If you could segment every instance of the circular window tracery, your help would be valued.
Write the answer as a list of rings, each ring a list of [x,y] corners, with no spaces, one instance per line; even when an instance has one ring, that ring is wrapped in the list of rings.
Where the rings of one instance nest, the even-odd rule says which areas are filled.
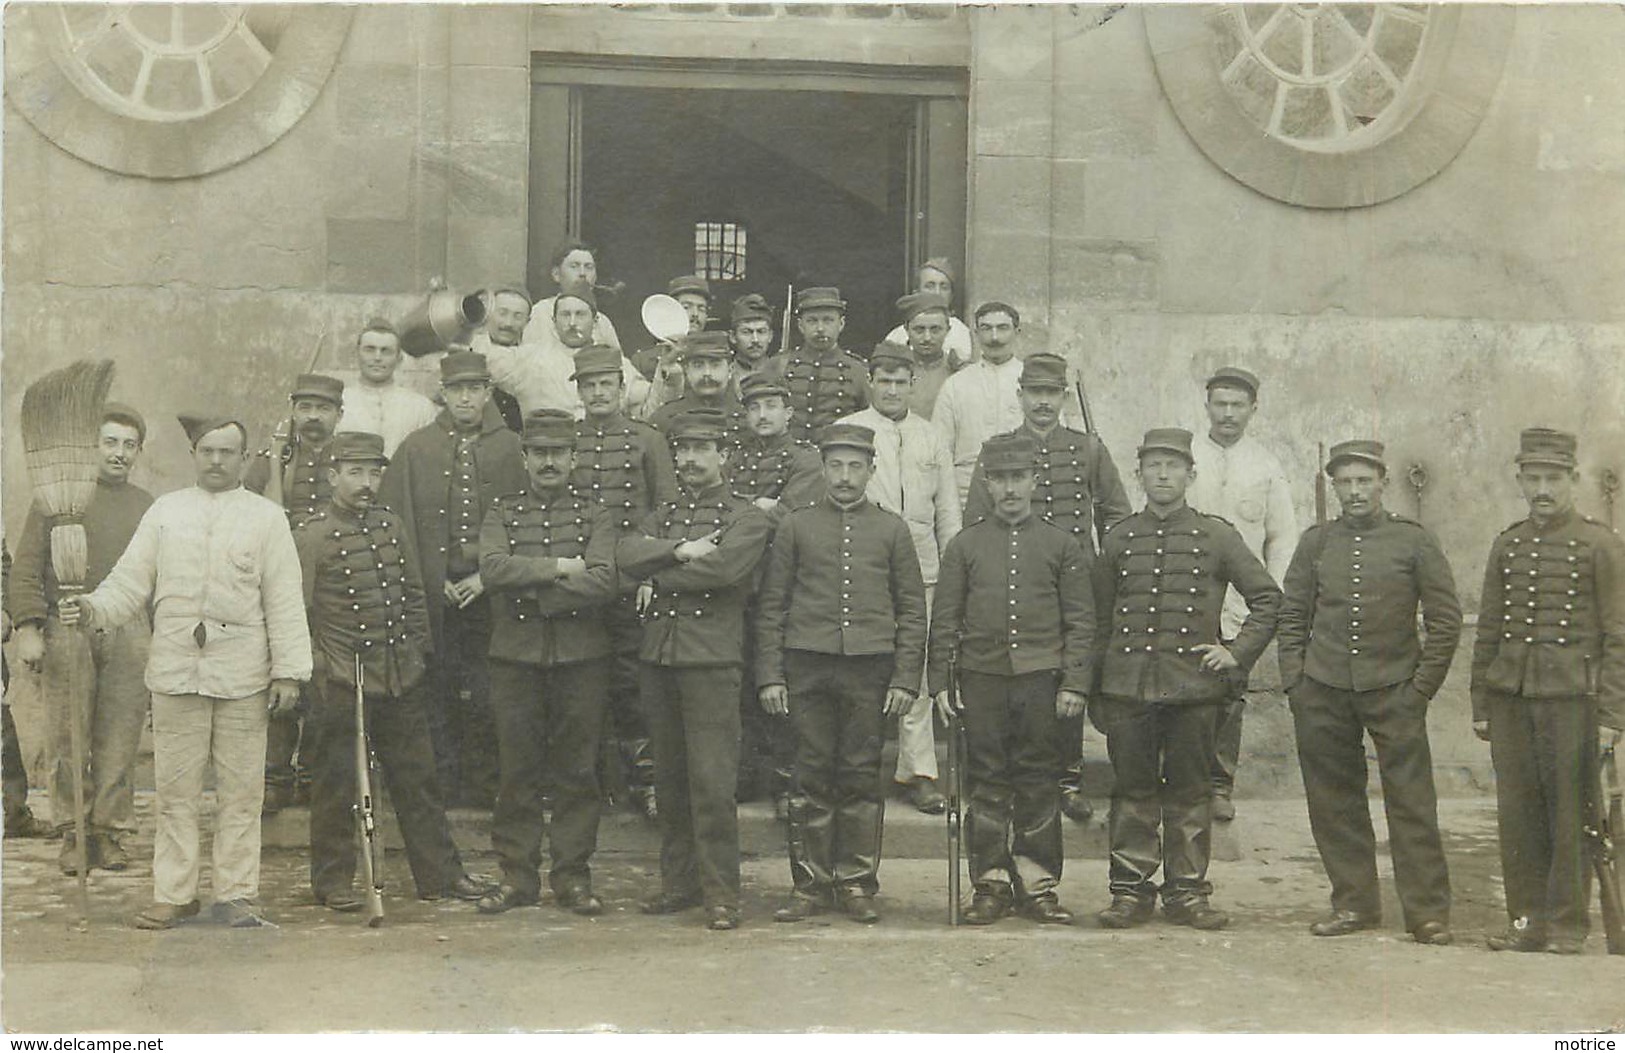
[[[90,162],[120,172],[164,179],[200,175],[240,162],[275,142],[308,112],[333,69],[353,15],[353,8],[329,5],[159,3],[87,4],[39,4],[7,19],[6,86],[7,96],[39,131],[60,147]]]
[[[1506,5],[1289,3],[1285,4],[1155,5],[1144,8],[1145,25],[1158,77],[1179,121],[1204,153],[1234,178],[1277,200],[1314,207],[1357,207],[1389,200],[1439,173],[1468,142],[1490,104],[1509,47],[1515,13]]]

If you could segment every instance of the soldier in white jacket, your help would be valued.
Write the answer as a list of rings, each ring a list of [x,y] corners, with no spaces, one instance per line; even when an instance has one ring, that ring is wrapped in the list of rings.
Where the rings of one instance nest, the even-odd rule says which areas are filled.
[[[199,912],[199,819],[206,769],[213,765],[218,802],[212,851],[216,919],[239,928],[265,924],[253,902],[258,895],[267,721],[270,711],[285,712],[297,705],[300,682],[310,679],[312,664],[298,556],[282,508],[240,485],[246,461],[246,429],[237,419],[181,417],[193,447],[198,485],[160,496],[145,513],[121,559],[93,593],[58,604],[62,622],[96,628],[115,627],[151,607],[153,632],[145,679],[151,693],[158,817],[153,868],[156,901],[133,919],[137,928],[165,929]]]

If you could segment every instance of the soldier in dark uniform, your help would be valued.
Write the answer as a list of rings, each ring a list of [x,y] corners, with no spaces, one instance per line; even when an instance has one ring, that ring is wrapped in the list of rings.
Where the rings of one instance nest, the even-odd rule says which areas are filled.
[[[683,307],[688,319],[688,334],[694,334],[705,330],[710,320],[712,297],[709,281],[701,275],[684,275],[671,279],[665,293]],[[640,350],[628,357],[634,366],[645,378],[656,381],[665,379],[657,375],[664,364],[662,358],[671,352],[673,345],[663,342],[652,347]],[[669,386],[675,388],[673,395],[680,394],[684,386],[681,378],[677,376]]]
[[[743,387],[746,379],[765,369],[776,369],[780,364],[774,344],[773,309],[761,294],[749,293],[736,299],[731,307],[729,337],[733,352],[732,384],[736,395],[743,401]]]
[[[1075,538],[1032,514],[1037,448],[1031,437],[1017,433],[988,439],[980,456],[985,485],[992,489],[992,514],[966,527],[950,541],[943,555],[931,625],[929,686],[945,722],[959,714],[965,719],[970,799],[968,834],[973,901],[963,917],[969,924],[992,924],[1018,904],[1023,914],[1042,923],[1071,923],[1072,914],[1060,906],[1056,889],[1062,874],[1063,850],[1060,816],[1058,720],[1081,717],[1093,679],[1095,610],[1091,591],[1092,553]],[[950,669],[957,666],[960,685],[959,709],[949,692]]]
[[[431,671],[434,689],[429,718],[442,790],[447,800],[487,808],[494,802],[497,781],[495,732],[490,713],[486,658],[490,637],[490,608],[478,570],[479,534],[482,518],[498,496],[523,489],[527,480],[518,435],[506,427],[490,401],[491,381],[484,355],[456,350],[445,355],[440,362],[444,408],[434,423],[414,432],[401,442],[385,475],[380,497],[402,516],[418,560],[434,643]]]
[[[1364,735],[1369,732],[1377,752],[1395,876],[1407,929],[1420,944],[1445,945],[1451,941],[1449,880],[1440,837],[1426,716],[1429,702],[1443,683],[1459,641],[1462,617],[1451,570],[1435,538],[1419,523],[1383,509],[1382,495],[1387,476],[1381,442],[1355,440],[1334,445],[1326,466],[1342,510],[1337,520],[1306,530],[1286,573],[1278,629],[1278,648],[1283,684],[1290,698],[1312,832],[1332,886],[1332,915],[1310,926],[1316,936],[1339,936],[1378,925],[1381,911],[1373,830],[1369,813]],[[1418,606],[1424,619],[1425,643],[1416,635]]]
[[[1271,641],[1281,600],[1281,591],[1232,525],[1188,507],[1183,496],[1194,470],[1189,431],[1167,428],[1148,431],[1138,451],[1138,475],[1147,496],[1147,508],[1109,528],[1093,571],[1097,615],[1096,652],[1101,684],[1090,713],[1107,738],[1115,779],[1109,822],[1111,905],[1097,916],[1102,927],[1127,928],[1150,918],[1159,889],[1152,879],[1161,865],[1163,911],[1171,921],[1203,930],[1223,929],[1230,919],[1208,903],[1212,888],[1206,877],[1210,857],[1213,786],[1209,771],[1220,711]],[[1220,615],[1227,587],[1234,587],[1248,605],[1248,616],[1230,645],[1220,644]]]
[[[823,466],[816,449],[791,437],[788,430],[792,414],[788,404],[788,390],[773,369],[752,374],[742,388],[747,425],[724,468],[731,492],[748,499],[767,514],[775,525],[792,509],[812,504],[824,494]],[[787,820],[790,779],[794,760],[794,736],[788,718],[767,712],[759,703],[753,674],[744,678],[741,695],[742,743],[739,800],[751,800],[769,788],[781,821]],[[755,669],[755,610],[746,611],[745,668]]]
[[[617,542],[617,565],[626,575],[652,583],[652,593],[643,615],[642,700],[653,737],[660,801],[662,891],[642,904],[645,913],[670,913],[705,904],[712,930],[734,929],[739,921],[739,846],[735,794],[740,733],[738,701],[741,679],[743,614],[771,528],[765,513],[728,492],[723,480],[725,417],[696,409],[674,423],[671,432],[681,491],[676,500],[663,503]]]
[[[1608,527],[1575,511],[1577,439],[1572,434],[1536,427],[1521,434],[1517,479],[1531,514],[1499,535],[1489,553],[1472,664],[1471,691],[1475,734],[1489,741],[1496,778],[1501,857],[1509,928],[1489,938],[1490,949],[1580,954],[1589,928],[1590,873],[1583,830],[1588,789],[1597,784],[1596,758],[1601,743],[1620,743],[1625,723],[1625,543]]]
[[[866,488],[874,467],[874,430],[859,425],[831,424],[820,439],[827,493],[818,503],[789,512],[775,532],[759,599],[756,680],[763,709],[791,718],[796,738],[796,759],[789,813],[789,860],[795,890],[775,920],[796,922],[835,905],[857,922],[875,923],[884,799],[880,772],[884,718],[902,717],[915,702],[923,670],[927,630],[925,590],[910,530],[900,517],[867,500]]]
[[[824,426],[869,406],[866,366],[861,359],[840,348],[839,338],[845,324],[846,304],[835,287],[810,287],[795,293],[796,323],[802,338],[801,346],[789,352],[783,364],[783,378],[790,393],[789,404],[793,412],[790,428],[792,436],[802,441],[814,441]]]
[[[619,350],[598,344],[577,352],[572,379],[584,404],[585,416],[578,424],[571,487],[609,512],[617,531],[634,529],[653,508],[675,499],[678,486],[666,437],[650,424],[628,418],[622,411],[624,381]],[[641,630],[636,603],[638,580],[618,573],[618,597],[601,612],[614,656],[608,682],[608,717],[626,769],[625,779],[634,802],[650,821],[658,815],[652,749],[639,698]]]
[[[339,912],[359,911],[364,902],[352,888],[357,854],[351,813],[355,798],[355,655],[361,655],[367,731],[385,775],[419,898],[432,900],[447,895],[476,900],[486,887],[465,873],[449,832],[430,742],[423,681],[430,638],[426,606],[409,535],[396,513],[374,502],[387,462],[381,435],[345,431],[332,439],[328,475],[331,503],[295,530],[315,664],[305,743],[313,776],[310,822],[312,888],[317,902]]]
[[[683,372],[683,396],[662,405],[649,416],[649,423],[666,433],[675,419],[693,409],[714,410],[725,414],[728,422],[727,442],[735,442],[744,425],[744,409],[729,382],[731,351],[726,332],[699,332],[677,339],[677,352]]]
[[[1065,358],[1043,352],[1028,357],[1021,367],[1020,398],[1025,422],[1011,434],[1028,434],[1037,443],[1038,453],[1033,508],[1039,516],[1076,537],[1081,545],[1093,553],[1098,535],[1133,512],[1122,481],[1109,452],[1096,434],[1073,430],[1059,423],[1067,392]],[[1081,823],[1093,814],[1082,788],[1082,718],[1061,721],[1058,730],[1064,774],[1061,779],[1062,813]],[[991,502],[979,469],[973,471],[963,518],[966,523],[991,516]]]
[[[281,503],[294,530],[326,507],[332,496],[327,467],[327,449],[342,415],[343,384],[338,379],[318,374],[299,375],[290,394],[290,416],[285,426],[286,435],[274,439],[271,448],[258,452],[244,476],[244,487]],[[276,715],[268,722],[264,814],[273,814],[290,805],[308,789],[308,774],[296,760],[303,718],[300,712]],[[299,709],[307,710],[312,703],[306,688]]]
[[[540,846],[544,828],[543,776],[549,776],[552,798],[549,883],[558,904],[586,917],[601,914],[604,906],[592,890],[589,860],[596,846],[600,807],[596,765],[607,700],[611,651],[601,612],[617,595],[613,556],[617,531],[612,515],[571,485],[577,422],[563,411],[539,410],[526,416],[522,441],[530,485],[526,492],[502,496],[482,524],[480,569],[492,597],[491,685],[501,764],[501,785],[492,822],[492,843],[502,860],[504,883],[479,903],[481,912],[496,913],[538,901]]]

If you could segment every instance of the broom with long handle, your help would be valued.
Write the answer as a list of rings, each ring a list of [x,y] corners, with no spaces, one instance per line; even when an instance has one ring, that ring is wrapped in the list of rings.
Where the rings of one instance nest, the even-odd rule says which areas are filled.
[[[97,436],[114,366],[111,361],[82,360],[43,376],[28,387],[23,397],[21,427],[35,506],[51,519],[50,554],[60,599],[84,592],[88,558],[83,516],[97,489]],[[55,645],[68,648],[66,698],[73,711],[68,715],[72,755],[77,878],[81,929],[88,925],[88,827],[84,796],[85,733],[83,700],[85,667],[90,660],[90,644],[82,628],[65,631]]]

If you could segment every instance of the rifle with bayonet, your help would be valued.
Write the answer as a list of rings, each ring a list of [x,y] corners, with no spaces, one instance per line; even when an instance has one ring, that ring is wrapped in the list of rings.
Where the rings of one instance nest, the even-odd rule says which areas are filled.
[[[793,306],[794,286],[792,282],[786,286],[786,305],[782,316],[781,331],[781,339],[779,353],[781,362],[787,360],[791,346],[793,318]]]
[[[1324,443],[1317,443],[1317,460],[1315,468],[1314,498],[1315,514],[1315,521],[1317,525],[1324,525],[1327,521],[1327,503],[1326,476],[1323,468],[1326,456]]]
[[[366,731],[364,699],[364,677],[361,655],[357,653],[354,660],[355,700],[355,757],[357,798],[353,808],[359,845],[368,927],[380,927],[384,917],[381,843],[375,820],[371,773],[375,762]]]
[[[1598,756],[1595,771],[1587,781],[1588,810],[1584,831],[1598,883],[1602,918],[1608,954],[1625,956],[1625,910],[1618,867],[1618,850],[1621,836],[1625,836],[1625,797],[1620,782],[1615,745],[1611,744]]]
[[[948,872],[949,925],[958,926],[961,921],[961,863],[963,832],[963,812],[966,795],[965,785],[968,748],[964,723],[957,662],[949,664],[949,687],[952,716],[949,722],[947,830],[948,836]]]

